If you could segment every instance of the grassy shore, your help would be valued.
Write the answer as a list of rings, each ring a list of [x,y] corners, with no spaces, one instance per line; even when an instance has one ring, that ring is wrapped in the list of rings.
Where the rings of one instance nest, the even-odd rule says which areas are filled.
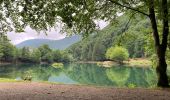
[[[140,58],[136,58],[138,59],[129,59],[128,61],[124,61],[123,64],[123,66],[136,67],[151,67],[152,66],[152,62],[148,59]],[[88,63],[93,64],[91,63],[98,64],[100,66],[107,67],[120,66],[120,64],[116,62],[112,61],[80,61],[76,63]]]
[[[152,62],[148,59],[138,58],[136,59],[129,59],[129,61],[124,61],[124,63],[130,66],[141,67],[151,67],[152,66]]]
[[[0,78],[0,82],[24,82],[24,81],[12,79],[4,78]]]

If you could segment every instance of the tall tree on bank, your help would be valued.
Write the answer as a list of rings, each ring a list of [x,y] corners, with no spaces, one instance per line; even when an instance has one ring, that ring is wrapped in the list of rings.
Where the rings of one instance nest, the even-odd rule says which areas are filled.
[[[97,29],[96,20],[103,20],[113,22],[117,18],[120,13],[125,13],[130,12],[130,15],[140,14],[149,18],[151,22],[153,33],[152,31],[155,42],[155,46],[158,59],[157,69],[158,79],[158,86],[163,87],[168,87],[169,85],[166,71],[167,67],[165,56],[166,48],[167,50],[167,45],[169,29],[168,23],[169,23],[168,13],[170,9],[169,5],[170,1],[168,0],[47,0],[49,1],[43,0],[20,0],[16,1],[12,0],[1,0],[0,5],[1,10],[0,14],[3,19],[0,21],[4,26],[8,28],[8,24],[3,24],[7,22],[4,17],[5,16],[11,20],[15,30],[20,32],[24,28],[29,25],[32,28],[38,30],[36,31],[46,30],[57,25],[62,21],[63,31],[68,33],[79,33],[85,36]],[[163,30],[161,34],[159,34],[158,29],[157,23],[161,21],[162,23],[162,30]],[[0,28],[0,32],[2,29],[2,32],[4,28]]]
[[[166,74],[167,67],[166,60],[165,56],[168,43],[169,26],[168,23],[169,23],[168,14],[169,10],[168,12],[168,2],[167,0],[163,0],[161,1],[162,3],[161,7],[162,12],[162,16],[161,16],[163,28],[162,34],[162,38],[160,41],[160,36],[159,36],[157,23],[155,13],[155,4],[154,0],[150,0],[149,3],[149,19],[150,17],[153,32],[153,36],[154,38],[156,51],[158,59],[158,62],[156,70],[158,75],[158,86],[167,87],[169,86],[168,81],[167,72]]]

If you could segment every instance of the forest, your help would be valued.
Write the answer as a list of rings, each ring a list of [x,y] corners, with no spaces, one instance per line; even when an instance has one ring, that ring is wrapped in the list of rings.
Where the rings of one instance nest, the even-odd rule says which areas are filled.
[[[107,26],[103,29],[98,31],[98,33],[95,33],[85,38],[81,41],[74,44],[68,48],[67,49],[70,54],[72,54],[74,59],[84,61],[101,61],[110,60],[106,58],[106,52],[110,47],[119,46],[120,46],[128,50],[129,56],[129,58],[148,58],[154,62],[155,59],[156,61],[156,56],[154,46],[154,41],[150,34],[152,31],[150,26],[149,19],[145,18],[141,18],[138,16],[133,16],[136,18],[130,20],[132,21],[128,22],[129,16],[125,14],[124,15],[118,18],[116,24],[111,24]],[[170,55],[169,48],[168,48],[166,53],[166,57],[168,61],[170,57]],[[159,31],[161,31],[161,27],[160,26]]]
[[[60,50],[52,50],[49,46],[45,44],[37,48],[28,48],[30,47],[17,48],[13,45],[11,44],[9,38],[8,40],[7,36],[4,35],[0,37],[0,61],[3,63],[39,63],[43,62],[48,63],[57,62],[61,62],[66,63],[71,61],[72,59],[70,54],[63,50],[64,51]]]
[[[62,62],[83,61],[104,61],[111,60],[106,57],[106,51],[111,47],[120,46],[128,50],[128,54],[129,54],[128,58],[148,58],[154,62],[155,57],[156,59],[155,51],[153,47],[154,40],[150,36],[151,31],[150,26],[149,19],[145,18],[145,19],[138,17],[140,16],[135,16],[134,15],[135,19],[131,19],[129,23],[127,19],[130,17],[128,15],[124,14],[124,15],[119,17],[116,24],[110,24],[103,29],[102,30],[98,30],[97,33],[90,34],[89,36],[85,37],[80,41],[72,45],[64,50],[58,50],[52,49],[47,45],[43,45],[37,48],[24,47],[20,49],[11,44],[10,41],[5,35],[1,36],[0,53],[0,60],[6,62],[11,62],[16,63],[18,62],[33,63],[48,62],[46,63],[58,62]],[[168,61],[170,57],[170,53],[168,48],[167,52],[166,56]],[[158,31],[161,31],[161,27],[160,30]]]

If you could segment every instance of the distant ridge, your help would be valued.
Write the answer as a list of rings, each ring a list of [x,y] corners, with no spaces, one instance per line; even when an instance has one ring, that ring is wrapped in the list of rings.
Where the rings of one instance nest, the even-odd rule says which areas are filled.
[[[68,37],[67,37],[63,39],[59,40],[55,40],[45,39],[33,39],[27,40],[16,45],[17,49],[18,48],[26,47],[37,48],[42,45],[45,44],[50,45],[48,46],[52,49],[57,49],[61,50],[65,49],[75,43],[81,40],[81,36],[77,35],[74,36]]]

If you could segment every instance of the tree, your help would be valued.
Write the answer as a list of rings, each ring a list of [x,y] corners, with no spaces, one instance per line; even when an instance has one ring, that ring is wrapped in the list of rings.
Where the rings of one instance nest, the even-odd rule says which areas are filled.
[[[21,50],[21,54],[20,61],[25,62],[30,62],[30,49],[27,47],[23,47]]]
[[[4,54],[3,53],[3,49],[1,45],[0,46],[0,62]]]
[[[13,60],[16,64],[18,62],[20,57],[21,57],[21,50],[15,47],[14,46],[14,50],[13,48],[14,52],[13,50],[14,54]]]
[[[116,47],[112,47],[107,50],[106,54],[106,58],[111,60],[118,61],[121,65],[123,62],[123,61],[128,59],[129,55],[128,51],[124,48],[120,46],[114,46]]]
[[[145,16],[149,18],[151,22],[152,30],[155,43],[156,54],[157,54],[158,59],[157,70],[158,80],[158,84],[156,85],[163,87],[169,87],[168,79],[166,71],[167,70],[167,66],[165,58],[165,55],[167,47],[167,42],[169,31],[169,27],[168,22],[169,24],[168,14],[169,10],[168,5],[168,0],[157,1],[153,0],[132,0],[127,2],[126,0],[96,0],[98,1],[90,0],[77,1],[63,0],[58,3],[61,5],[57,7],[60,7],[58,11],[59,15],[69,28],[73,30],[78,29],[78,32],[83,32],[87,34],[91,32],[91,31],[95,29],[94,20],[95,19],[102,19],[111,20],[117,17],[117,13],[122,12],[120,13],[125,12],[128,10]],[[162,34],[162,39],[160,39],[160,35],[158,33],[158,27],[157,25],[158,21],[162,21],[162,28],[163,30],[161,36]],[[65,4],[65,6],[60,6],[63,4]],[[64,15],[69,15],[67,16]]]
[[[60,50],[61,54],[60,62],[64,62],[67,63],[73,60],[73,57],[66,51],[61,51]]]
[[[130,12],[131,16],[137,13],[145,16],[149,18],[151,23],[153,36],[154,37],[156,53],[158,58],[157,70],[158,80],[158,86],[165,87],[169,86],[168,79],[166,71],[167,70],[167,66],[165,58],[165,55],[167,47],[167,43],[169,31],[169,27],[168,23],[169,23],[168,15],[170,8],[168,6],[169,0],[113,0],[55,0],[51,0],[47,2],[46,0],[26,0],[20,1],[8,0],[4,0],[0,2],[0,9],[6,13],[1,12],[2,18],[1,22],[7,23],[4,17],[5,16],[9,17],[14,25],[17,31],[22,31],[22,29],[28,25],[37,30],[37,31],[44,30],[48,30],[49,27],[55,26],[57,22],[63,22],[63,30],[69,34],[72,30],[72,33],[83,33],[85,37],[88,33],[92,33],[96,30],[96,26],[95,21],[98,20],[104,20],[112,22],[117,18],[120,13]],[[161,20],[163,30],[161,36],[162,36],[161,40],[157,28],[157,23]],[[10,24],[6,24],[3,26],[7,26]],[[24,9],[18,9],[22,7]]]
[[[58,50],[54,50],[52,54],[53,55],[53,59],[55,62],[59,62],[60,61],[62,56],[60,51]]]
[[[31,58],[32,62],[39,63],[40,62],[41,54],[40,50],[38,49],[34,49],[31,54]]]
[[[13,45],[11,44],[6,35],[0,35],[0,48],[1,58],[0,56],[1,60],[6,61],[12,61],[14,56],[14,49],[15,49]]]
[[[52,51],[49,46],[45,44],[46,45],[43,45],[38,48],[41,54],[41,61],[50,62],[52,62],[53,58],[52,57]]]
[[[104,60],[105,58],[105,51],[106,53],[105,47],[101,41],[97,40],[95,44],[94,45],[92,55],[92,60],[97,61]]]

